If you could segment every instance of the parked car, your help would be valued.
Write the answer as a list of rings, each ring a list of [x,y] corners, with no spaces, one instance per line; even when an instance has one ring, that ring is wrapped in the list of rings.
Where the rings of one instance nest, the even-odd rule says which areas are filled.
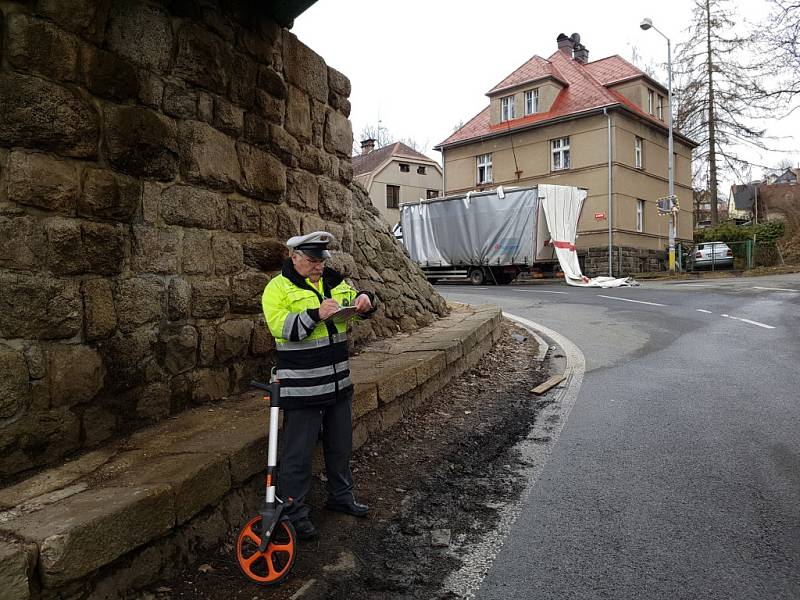
[[[732,268],[734,261],[732,249],[725,242],[706,242],[697,244],[694,250],[692,258],[692,265],[694,269],[705,268],[713,269],[724,268]]]

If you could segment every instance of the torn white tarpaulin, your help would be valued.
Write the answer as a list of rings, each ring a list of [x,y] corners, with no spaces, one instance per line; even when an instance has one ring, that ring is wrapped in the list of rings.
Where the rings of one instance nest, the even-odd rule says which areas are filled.
[[[537,187],[554,248],[566,281],[569,285],[585,287],[617,287],[639,285],[631,278],[598,277],[590,279],[582,274],[579,263],[575,245],[579,217],[588,190],[574,187],[541,184]]]

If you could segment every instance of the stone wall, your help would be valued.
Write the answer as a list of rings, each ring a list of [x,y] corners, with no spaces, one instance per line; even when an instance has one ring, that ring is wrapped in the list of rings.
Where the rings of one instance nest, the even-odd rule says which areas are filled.
[[[628,276],[636,273],[655,272],[664,270],[665,258],[665,251],[651,250],[629,247],[612,246],[612,268],[613,276],[619,277]],[[602,276],[608,276],[608,246],[604,247],[595,247],[578,251],[583,273],[589,277]]]
[[[352,178],[349,80],[286,30],[258,14],[257,3],[215,2],[139,2],[132,0],[0,1],[0,421],[0,478],[59,460],[64,456],[196,405],[240,391],[253,374],[265,374],[273,360],[274,344],[260,316],[260,293],[288,253],[282,242],[291,235],[327,228],[341,241],[336,264],[352,277],[357,288],[376,290],[384,302],[381,312],[354,333],[358,341],[422,327],[447,311],[446,306],[408,259]],[[246,15],[239,5],[256,7]]]

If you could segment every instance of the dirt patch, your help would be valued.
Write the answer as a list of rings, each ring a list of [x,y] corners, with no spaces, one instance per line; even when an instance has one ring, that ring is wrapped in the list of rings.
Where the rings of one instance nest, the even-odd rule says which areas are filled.
[[[543,403],[528,391],[548,377],[547,366],[534,361],[538,346],[532,338],[520,343],[509,334],[529,335],[515,326],[504,324],[502,338],[479,365],[439,392],[435,398],[376,439],[354,452],[353,463],[357,499],[372,506],[369,518],[359,519],[323,510],[325,494],[322,478],[315,478],[311,499],[313,519],[320,532],[319,538],[299,545],[298,558],[289,579],[278,588],[260,588],[249,583],[240,573],[232,557],[234,539],[204,555],[178,578],[151,588],[150,597],[182,599],[289,599],[305,584],[303,597],[358,600],[458,598],[456,594],[440,590],[445,577],[462,566],[461,557],[469,546],[497,523],[499,508],[517,499],[525,485],[517,473],[523,463],[513,446],[528,434]]]

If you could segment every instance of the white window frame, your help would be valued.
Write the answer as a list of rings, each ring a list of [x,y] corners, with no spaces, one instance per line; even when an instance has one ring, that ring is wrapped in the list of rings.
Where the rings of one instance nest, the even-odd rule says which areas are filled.
[[[479,155],[476,158],[476,165],[477,169],[476,178],[476,183],[481,184],[492,183],[492,157],[491,152],[487,154]]]
[[[659,119],[663,121],[664,119],[663,115],[664,103],[665,97],[659,94],[658,96],[657,111],[657,115]]]
[[[514,103],[514,97],[512,94],[511,96],[501,97],[501,121],[507,121],[511,120],[515,118]]]
[[[643,227],[644,211],[645,201],[641,199],[637,199],[636,216],[636,232],[643,232]]]
[[[643,169],[643,139],[635,135],[634,158],[634,164],[635,168],[639,169]]]
[[[654,91],[649,89],[648,90],[648,112],[650,115],[654,115]]]
[[[530,115],[539,112],[539,92],[538,88],[525,91],[525,116]]]
[[[551,140],[551,170],[553,171],[570,169],[571,167],[570,137],[564,137]]]

